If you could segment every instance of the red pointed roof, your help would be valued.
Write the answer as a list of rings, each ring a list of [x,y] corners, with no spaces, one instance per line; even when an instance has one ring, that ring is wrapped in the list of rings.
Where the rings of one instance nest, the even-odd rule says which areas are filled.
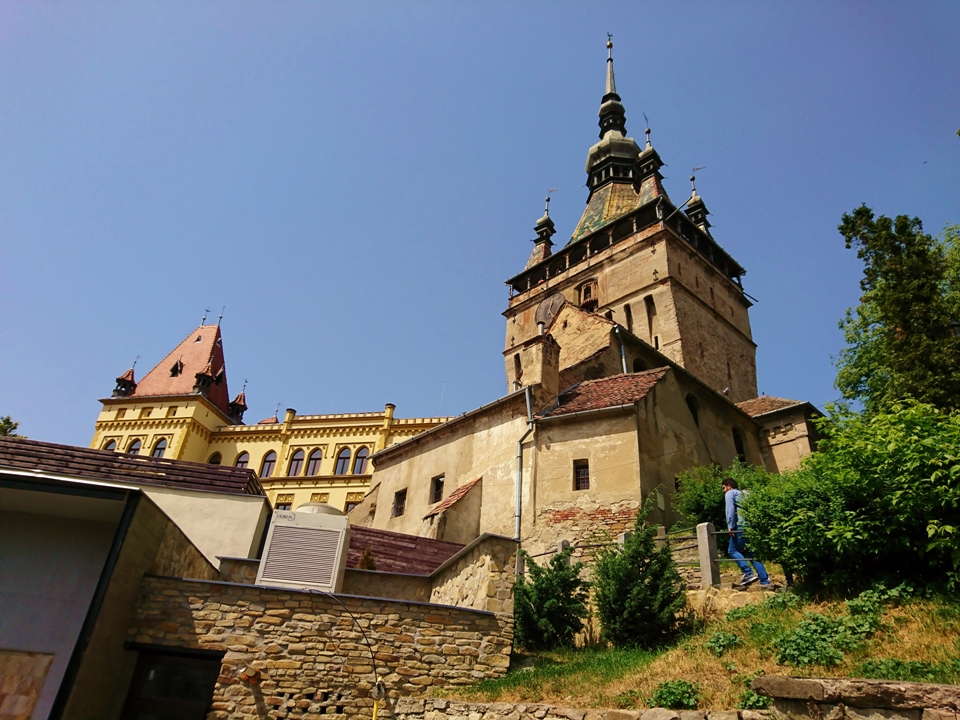
[[[133,383],[135,382],[134,373],[134,369],[130,368],[124,373],[120,376],[115,379],[118,381],[127,381]]]
[[[245,392],[241,391],[232,402],[231,405],[239,406],[246,409],[247,407],[245,400]]]
[[[142,397],[192,395],[197,374],[206,374],[215,377],[220,371],[224,373],[222,382],[210,384],[207,394],[208,400],[225,414],[228,414],[229,402],[221,335],[219,325],[201,325],[189,335],[148,373],[144,377],[137,385],[136,389],[129,397]],[[175,377],[170,370],[178,361],[182,363],[182,369]]]

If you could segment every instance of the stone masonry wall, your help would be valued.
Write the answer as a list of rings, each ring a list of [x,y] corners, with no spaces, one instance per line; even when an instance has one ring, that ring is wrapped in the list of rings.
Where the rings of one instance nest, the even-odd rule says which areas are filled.
[[[148,576],[144,578],[128,641],[138,644],[221,651],[224,655],[209,718],[254,719],[277,717],[334,720],[338,717],[368,713],[373,704],[374,666],[384,681],[389,699],[422,694],[433,686],[466,685],[481,679],[503,676],[509,663],[513,634],[513,616],[454,607],[407,602],[321,594],[227,583]],[[241,678],[241,670],[250,665],[261,673],[258,681],[250,685]]]
[[[29,720],[32,715],[48,672],[54,658],[53,654],[0,649],[0,720]]]
[[[570,708],[543,704],[521,703],[478,703],[441,699],[422,699],[404,698],[398,702],[395,708],[395,720],[769,720],[772,716],[769,711],[734,710],[730,711],[710,711],[690,710],[678,711],[656,708],[644,711],[630,710]]]
[[[448,567],[441,570],[432,577],[433,585],[429,602],[453,605],[494,612],[513,613],[513,587],[516,575],[516,563],[517,543],[512,539],[496,536],[489,536],[483,538],[469,551]]]
[[[182,577],[187,577],[212,580],[220,578],[217,570],[191,542],[175,523],[168,522],[159,546],[156,557],[150,571],[155,574]]]

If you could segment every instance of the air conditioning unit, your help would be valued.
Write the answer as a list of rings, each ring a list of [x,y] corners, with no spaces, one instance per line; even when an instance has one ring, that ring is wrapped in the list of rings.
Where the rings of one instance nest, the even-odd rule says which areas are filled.
[[[349,544],[350,529],[348,519],[341,515],[320,514],[313,512],[295,512],[279,510],[274,512],[257,575],[257,584],[302,589],[316,589],[328,592],[338,592],[342,586]]]

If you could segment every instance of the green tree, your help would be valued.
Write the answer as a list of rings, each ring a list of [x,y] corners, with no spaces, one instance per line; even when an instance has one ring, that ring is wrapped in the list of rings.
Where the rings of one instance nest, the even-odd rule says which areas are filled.
[[[754,491],[744,501],[749,516],[748,539],[759,556],[790,566],[807,584],[848,592],[878,581],[908,581],[960,591],[960,411],[951,411],[910,400],[873,414],[857,414],[843,408],[818,423],[823,436],[818,449],[798,470],[774,477],[766,487]]]
[[[939,240],[925,233],[919,218],[874,216],[873,211],[864,205],[843,216],[839,228],[848,248],[856,248],[858,257],[864,262],[864,276],[860,283],[863,293],[859,307],[849,310],[840,324],[846,344],[836,361],[838,371],[836,385],[846,399],[861,401],[866,412],[878,412],[907,397],[945,408],[957,407],[960,402],[960,337],[953,336],[951,324],[960,319],[960,234],[956,226],[948,228]]]
[[[665,545],[658,548],[655,542],[655,527],[644,525],[645,511],[638,515],[634,529],[622,546],[605,548],[598,553],[593,582],[594,600],[603,638],[618,647],[656,648],[663,645],[681,628],[681,612],[686,602],[683,581],[677,570],[670,549]]]
[[[698,524],[704,522],[712,522],[717,529],[726,528],[724,496],[721,485],[723,479],[729,477],[736,479],[741,489],[750,490],[764,486],[770,481],[771,474],[761,467],[745,464],[736,459],[731,466],[725,469],[716,464],[696,467],[677,475],[677,490],[674,500],[674,509],[683,516],[685,525]]]
[[[582,562],[570,564],[572,548],[552,556],[546,566],[540,566],[528,555],[521,551],[529,578],[518,576],[514,594],[516,633],[518,644],[526,649],[537,650],[571,645],[575,635],[582,627],[582,620],[590,614],[587,606],[589,584],[580,577]]]
[[[20,424],[12,420],[10,416],[6,416],[0,417],[0,436],[20,438],[24,438],[25,436],[14,433]]]

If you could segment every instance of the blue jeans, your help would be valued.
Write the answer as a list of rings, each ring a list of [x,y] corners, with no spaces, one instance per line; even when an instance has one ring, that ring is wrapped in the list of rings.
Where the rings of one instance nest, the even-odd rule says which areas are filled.
[[[743,534],[739,532],[730,537],[729,545],[727,551],[728,555],[734,559],[746,578],[755,571],[761,584],[765,584],[769,583],[769,578],[764,566],[760,561],[749,558],[746,546],[746,540]]]

